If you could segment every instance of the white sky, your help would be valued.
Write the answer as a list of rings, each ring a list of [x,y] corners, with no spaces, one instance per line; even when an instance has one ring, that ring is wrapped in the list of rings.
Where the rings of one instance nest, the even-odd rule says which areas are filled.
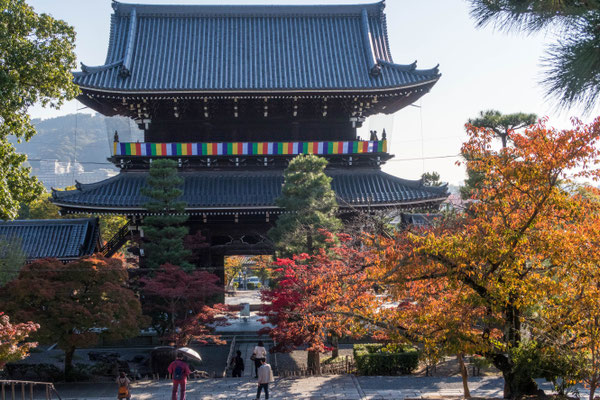
[[[366,123],[365,128],[390,130],[391,152],[396,157],[384,167],[386,171],[403,178],[418,179],[424,171],[437,171],[446,182],[458,185],[464,178],[464,168],[455,165],[465,135],[463,126],[467,119],[476,116],[479,111],[492,108],[505,113],[520,112],[533,112],[550,118],[550,124],[559,127],[569,127],[569,117],[575,116],[590,121],[592,116],[582,118],[579,108],[557,113],[553,101],[545,101],[543,88],[538,84],[542,77],[541,61],[545,45],[556,39],[548,35],[540,34],[528,36],[498,32],[490,28],[476,29],[468,13],[468,3],[464,0],[386,0],[386,10],[390,45],[395,63],[410,63],[417,59],[419,68],[430,68],[440,63],[441,80],[416,104],[421,107],[407,107],[391,117],[376,118]],[[102,65],[106,54],[112,9],[110,0],[28,0],[36,11],[48,13],[73,25],[77,33],[77,59],[88,65]],[[319,0],[224,1],[182,0],[142,0],[138,2],[164,4],[338,4],[373,2],[368,0]],[[76,112],[83,105],[72,101],[59,110],[31,108],[32,117],[47,118]],[[599,115],[599,107],[591,115]]]

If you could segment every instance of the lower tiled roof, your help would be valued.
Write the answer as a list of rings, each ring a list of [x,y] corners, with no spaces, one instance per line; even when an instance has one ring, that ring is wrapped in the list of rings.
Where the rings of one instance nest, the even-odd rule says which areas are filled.
[[[276,209],[275,200],[280,194],[283,181],[283,170],[226,170],[194,171],[180,172],[180,176],[184,178],[182,201],[186,202],[188,211],[246,210],[259,209]],[[341,208],[368,206],[415,206],[441,202],[449,196],[445,186],[436,188],[424,186],[420,182],[401,179],[374,168],[329,169],[325,172],[332,178],[332,186]],[[139,191],[145,185],[148,171],[127,171],[100,182],[92,184],[78,184],[77,190],[53,192],[53,202],[66,209],[78,209],[95,210],[101,212],[121,211],[143,212],[147,199]]]
[[[62,260],[66,260],[90,255],[96,251],[99,244],[99,227],[98,220],[94,218],[79,219],[41,220],[28,220],[0,221],[0,239],[16,238],[20,243],[29,260],[44,258],[56,258]]]

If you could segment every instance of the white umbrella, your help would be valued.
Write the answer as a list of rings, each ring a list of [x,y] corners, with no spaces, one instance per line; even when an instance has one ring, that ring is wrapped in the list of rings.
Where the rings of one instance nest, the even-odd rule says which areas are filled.
[[[196,351],[190,348],[186,347],[182,347],[182,348],[177,349],[177,351],[183,353],[187,356],[192,358],[198,361],[202,361],[202,359],[199,353]]]

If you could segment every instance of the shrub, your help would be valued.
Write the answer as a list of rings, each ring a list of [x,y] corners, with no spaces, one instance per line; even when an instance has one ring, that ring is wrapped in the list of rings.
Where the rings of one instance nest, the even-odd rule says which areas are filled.
[[[255,285],[251,282],[247,282],[246,286],[248,290],[253,290],[255,289]]]
[[[409,347],[405,347],[387,346],[383,344],[355,344],[353,350],[357,368],[359,374],[366,375],[387,375],[410,374],[418,367],[419,353],[417,349]]]
[[[10,363],[5,365],[5,371],[9,378],[9,379],[22,380],[28,380],[52,382],[56,382],[63,379],[63,372],[57,367],[51,364],[46,363],[32,364],[22,364]]]
[[[74,367],[69,372],[68,376],[66,376],[67,381],[76,382],[89,381],[92,377],[89,366],[85,364],[81,363],[76,363]]]

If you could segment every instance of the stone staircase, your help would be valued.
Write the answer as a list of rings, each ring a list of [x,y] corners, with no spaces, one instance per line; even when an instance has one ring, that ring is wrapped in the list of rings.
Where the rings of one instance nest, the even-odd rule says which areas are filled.
[[[268,352],[272,348],[274,344],[270,337],[263,335],[259,335],[255,332],[236,332],[228,333],[227,335],[223,335],[220,337],[230,343],[231,343],[234,336],[236,341],[235,347],[233,350],[234,357],[237,350],[241,351],[244,362],[245,369],[242,376],[247,377],[254,378],[255,374],[254,363],[250,358],[254,349],[260,339],[263,343]],[[272,366],[274,374],[276,374],[277,364],[276,355],[272,353],[267,353],[267,360]]]

